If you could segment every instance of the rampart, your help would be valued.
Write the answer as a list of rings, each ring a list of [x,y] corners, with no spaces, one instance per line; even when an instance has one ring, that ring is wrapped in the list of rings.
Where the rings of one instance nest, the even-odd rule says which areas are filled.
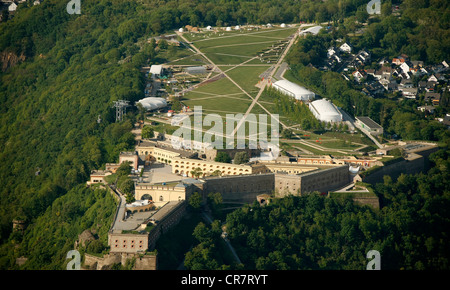
[[[378,170],[363,178],[363,182],[374,184],[382,182],[385,175],[389,175],[394,181],[402,174],[415,174],[429,170],[429,155],[438,150],[439,149],[437,146],[433,146],[425,149],[425,150],[416,151],[408,153],[408,157],[405,159],[391,164],[385,165],[378,169]]]
[[[275,174],[275,192],[277,197],[283,197],[290,194],[297,195],[302,195],[306,193],[317,191],[323,193],[341,188],[347,185],[351,182],[350,178],[349,165],[341,165],[343,166],[329,168],[320,170],[316,170],[296,175],[291,175],[280,173]]]
[[[121,263],[119,264],[125,265],[127,261],[134,259],[134,270],[157,270],[158,263],[156,255],[146,254],[147,255],[138,254],[116,253],[110,253],[102,257],[100,257],[88,254],[84,254],[84,259],[83,268],[91,270],[99,270],[110,269],[112,265]]]
[[[203,196],[205,197],[210,193],[220,192],[224,202],[251,203],[256,200],[256,196],[262,194],[272,194],[274,187],[274,173],[267,173],[265,174],[241,175],[217,177],[209,177],[205,178],[205,183],[203,187]]]

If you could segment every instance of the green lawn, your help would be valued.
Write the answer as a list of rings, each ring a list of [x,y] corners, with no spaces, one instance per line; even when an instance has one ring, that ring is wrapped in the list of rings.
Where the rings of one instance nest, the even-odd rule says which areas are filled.
[[[248,93],[254,97],[260,89],[254,86],[260,81],[259,75],[266,71],[271,66],[240,66],[228,71],[227,75],[237,83],[243,89]],[[220,67],[223,71],[227,71],[227,67]]]
[[[178,58],[179,59],[173,59],[167,64],[174,65],[189,65],[196,66],[208,64],[210,63],[204,58],[200,55],[190,55],[190,56]]]
[[[242,99],[238,99],[223,97],[216,97],[214,98],[202,99],[198,100],[192,99],[194,100],[183,100],[183,103],[192,108],[195,106],[202,106],[203,113],[216,113],[220,115],[232,114],[239,113],[245,113],[252,101],[248,98],[246,99],[240,98]]]
[[[185,94],[185,98],[189,99],[191,94],[194,93],[198,92],[207,94],[216,95],[233,94],[242,92],[239,88],[234,85],[229,79],[225,78],[221,78],[220,80],[214,81],[200,86],[194,90]]]

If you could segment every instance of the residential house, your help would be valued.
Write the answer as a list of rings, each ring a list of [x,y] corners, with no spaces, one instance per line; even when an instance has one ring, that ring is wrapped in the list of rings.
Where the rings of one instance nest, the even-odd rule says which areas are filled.
[[[392,75],[394,71],[394,69],[389,66],[382,66],[380,70],[383,77],[388,77],[389,79]]]
[[[435,97],[432,99],[432,104],[435,106],[439,106],[440,102],[440,98],[441,96],[439,95]]]
[[[392,63],[393,64],[397,65],[398,66],[405,62],[406,61],[402,58],[393,58]]]
[[[383,66],[388,63],[390,63],[386,57],[382,58],[378,63],[379,65]]]
[[[17,7],[18,7],[16,3],[12,2],[8,7],[8,11],[11,12],[12,12],[16,11]]]
[[[418,91],[418,89],[416,88],[399,88],[399,91],[401,91],[403,96],[407,98],[415,99],[417,95]]]
[[[405,60],[406,61],[410,60],[409,59],[409,56],[405,54],[402,54],[398,57]]]
[[[423,61],[411,61],[410,63],[412,64],[414,68],[422,68],[424,64]]]
[[[421,91],[425,90],[427,83],[426,81],[419,81],[418,83],[418,87],[420,91]]]
[[[395,81],[391,81],[387,86],[387,90],[390,91],[397,91],[398,89],[398,85]]]
[[[402,79],[400,83],[400,87],[403,88],[413,88],[414,86],[413,82],[411,81],[413,80],[407,79]]]
[[[404,74],[409,74],[410,71],[413,66],[410,62],[406,61],[407,62],[403,62],[400,66],[401,71],[402,70]]]
[[[428,75],[430,73],[430,69],[427,67],[421,67],[420,69],[420,73],[426,75]]]
[[[349,43],[346,43],[342,44],[339,48],[340,51],[344,52],[351,53],[352,49],[351,45],[347,44]]]
[[[338,63],[341,63],[342,62],[342,58],[337,54],[334,54],[333,57]]]
[[[379,70],[372,69],[368,69],[364,71],[368,74],[366,75],[370,75],[379,80],[383,77],[381,76],[383,76],[381,71]]]
[[[448,129],[450,129],[450,114],[446,114],[446,115],[443,119],[442,123],[447,126]]]
[[[435,108],[434,106],[427,105],[425,106],[421,106],[417,108],[418,110],[422,112],[426,112],[432,114],[434,114]]]
[[[389,86],[393,81],[396,85],[397,84],[396,82],[391,80],[388,78],[383,76],[378,82],[383,86],[385,90],[389,91],[390,89],[389,90]],[[397,89],[397,86],[394,88]]]
[[[385,89],[382,84],[377,81],[375,81],[368,84],[366,85],[365,90],[366,88],[369,94],[369,95],[374,96],[380,95],[384,93]]]
[[[332,46],[334,47],[330,47],[327,52],[327,58],[330,58],[337,53],[338,53],[338,49],[337,51],[336,47]]]
[[[362,50],[355,56],[355,60],[361,65],[363,65],[369,63],[371,59],[371,54],[368,52],[364,50]]]
[[[436,82],[428,81],[426,84],[425,91],[428,92],[434,92],[435,90],[436,84],[437,84]]]
[[[441,81],[446,81],[446,79],[445,75],[438,73],[436,73],[435,76],[437,78],[438,82]]]
[[[359,70],[360,69],[356,70],[356,71],[352,73],[353,77],[359,82],[361,82],[361,80],[363,80],[366,76],[366,74],[364,70]]]
[[[428,82],[436,82],[434,83],[438,82],[438,78],[434,75],[436,74],[431,75],[428,79]]]

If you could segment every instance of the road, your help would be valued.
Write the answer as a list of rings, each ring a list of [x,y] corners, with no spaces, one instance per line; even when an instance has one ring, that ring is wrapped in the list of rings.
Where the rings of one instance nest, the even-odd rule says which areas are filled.
[[[204,57],[214,68],[214,69],[219,71],[234,84],[245,94],[252,100],[252,102],[243,117],[239,122],[232,133],[230,137],[234,136],[238,130],[241,125],[245,122],[247,117],[250,113],[255,105],[258,104],[265,112],[276,120],[284,128],[289,127],[286,125],[277,118],[263,106],[258,102],[258,100],[263,92],[267,83],[260,86],[260,90],[255,98],[254,98],[225,73],[228,71],[240,66],[244,65],[254,59],[258,58],[257,56],[248,60],[225,71],[220,70],[217,65],[213,62],[190,41],[187,40],[183,35],[183,33],[177,32],[178,35],[195,50],[196,53]],[[309,24],[301,24],[296,32],[292,37],[269,76],[269,80],[273,78],[274,74],[278,71],[279,68],[285,70],[284,64],[283,62],[285,57],[294,43],[297,38],[298,33],[303,27],[313,25],[308,23]],[[276,75],[282,77],[283,72],[280,72]],[[301,138],[295,133],[292,134],[299,139]],[[264,82],[269,82],[265,78]],[[195,42],[203,41],[199,40]],[[231,36],[225,36],[228,37],[233,37]]]
[[[233,137],[234,136],[239,128],[244,122],[246,119],[248,115],[252,110],[255,105],[256,104],[260,105],[270,116],[274,116],[262,106],[258,103],[258,100],[265,89],[265,85],[262,85],[257,95],[253,100],[253,101],[250,105],[244,116],[241,120],[237,125],[233,133]],[[275,66],[272,70],[268,78],[270,80],[271,80],[273,76],[283,62],[286,55],[295,41],[297,34],[298,30],[292,37],[288,45],[283,52]],[[284,124],[278,119],[278,122],[284,127],[282,128],[288,127]],[[264,81],[267,82],[266,78]]]
[[[223,238],[223,239],[229,248],[236,261],[238,264],[242,264],[242,263],[234,249],[231,244],[227,238]],[[213,221],[212,219],[206,212],[202,211],[202,215],[205,221],[209,223],[207,224],[211,224]]]
[[[116,211],[116,215],[110,230],[112,231],[117,230],[122,230],[121,223],[122,222],[125,215],[125,211],[126,201],[125,196],[120,193],[116,187],[112,185],[108,185],[111,190],[119,197],[119,203]]]
[[[276,119],[283,127],[287,126],[278,119],[270,112],[258,103],[258,100],[264,90],[265,86],[261,86],[260,90],[255,98],[253,97],[231,78],[228,76],[227,72],[237,67],[242,66],[251,61],[260,57],[256,56],[245,61],[224,71],[220,70],[217,65],[213,62],[201,51],[191,42],[184,37],[182,33],[178,32],[177,33],[185,42],[190,44],[190,45],[195,51],[206,59],[215,69],[219,71],[227,78],[237,87],[252,100],[252,102],[243,117],[239,122],[232,133],[230,137],[234,136],[239,128],[243,123],[248,115],[252,110],[255,105],[256,104],[260,105],[264,110],[268,114]],[[271,72],[270,77],[272,77],[276,70],[282,62],[285,56],[294,42],[296,37],[294,36],[290,41],[288,45],[280,57],[275,67]],[[294,34],[297,35],[297,33]]]

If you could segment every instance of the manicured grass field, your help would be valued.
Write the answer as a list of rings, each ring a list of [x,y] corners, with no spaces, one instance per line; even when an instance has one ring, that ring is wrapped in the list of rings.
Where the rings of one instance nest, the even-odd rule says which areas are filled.
[[[234,80],[238,85],[248,93],[254,97],[260,89],[254,86],[260,81],[259,75],[271,67],[269,66],[243,66],[237,67],[227,72],[228,76]],[[218,66],[224,71],[226,71],[228,67],[222,67]]]
[[[202,106],[205,113],[210,112],[215,112],[221,115],[228,113],[245,113],[252,100],[245,94],[248,93],[254,98],[260,89],[255,86],[260,80],[260,75],[272,65],[261,61],[258,56],[263,51],[271,48],[294,33],[297,28],[292,28],[280,28],[244,30],[227,32],[225,31],[194,33],[184,33],[183,36],[190,41],[196,47],[200,50],[235,82],[241,87],[241,89],[228,79],[224,78],[201,86],[185,94],[183,99],[183,103],[192,108],[194,106]],[[198,55],[193,55],[171,64],[198,64],[201,57]],[[244,66],[233,67],[233,65],[241,64],[245,61],[254,66]]]

